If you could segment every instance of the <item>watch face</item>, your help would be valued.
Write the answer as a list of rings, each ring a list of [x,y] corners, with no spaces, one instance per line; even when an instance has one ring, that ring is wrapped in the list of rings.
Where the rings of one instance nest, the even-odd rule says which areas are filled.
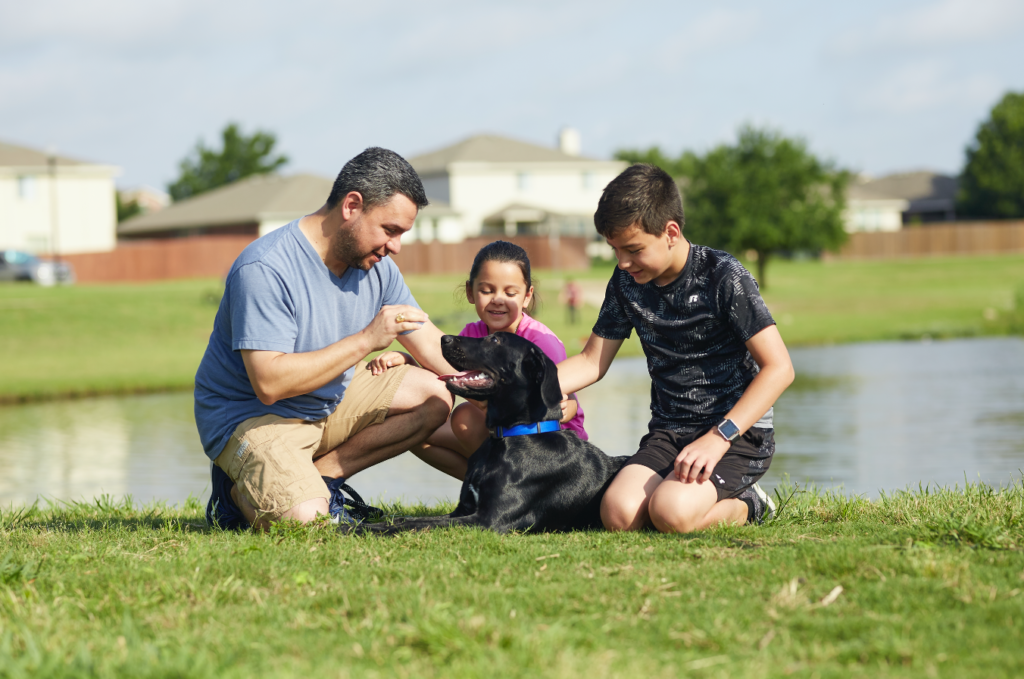
[[[739,429],[732,420],[726,419],[720,424],[718,426],[719,431],[727,440],[732,440],[739,436]]]

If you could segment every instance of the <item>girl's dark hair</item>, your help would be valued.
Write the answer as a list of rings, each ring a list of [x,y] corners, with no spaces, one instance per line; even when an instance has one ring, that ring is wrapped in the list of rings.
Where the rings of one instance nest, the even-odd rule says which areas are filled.
[[[468,279],[465,284],[466,290],[471,290],[474,282],[478,276],[481,266],[488,261],[517,264],[522,274],[528,291],[533,285],[530,262],[526,252],[523,248],[513,243],[499,240],[492,242],[480,249],[474,259]],[[537,301],[536,290],[526,310],[529,314],[533,314]]]

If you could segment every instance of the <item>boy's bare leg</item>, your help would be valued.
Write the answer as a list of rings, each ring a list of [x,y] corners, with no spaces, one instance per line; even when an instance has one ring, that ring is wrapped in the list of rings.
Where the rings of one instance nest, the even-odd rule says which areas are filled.
[[[386,419],[381,423],[367,427],[341,445],[313,461],[321,475],[333,478],[343,477],[350,478],[360,471],[422,444],[448,417],[451,407],[451,395],[434,374],[414,367],[404,377],[401,386],[395,394]]]
[[[411,449],[412,453],[434,468],[460,480],[464,480],[468,465],[466,454],[462,452],[462,446],[452,431],[450,420],[443,424],[422,444]]]
[[[687,483],[681,482],[671,473],[662,482],[653,493],[649,506],[650,520],[658,531],[668,533],[687,533],[707,528],[722,523],[729,525],[741,525],[746,522],[748,510],[744,502],[737,499],[729,499],[719,502],[715,486],[710,482],[699,483],[695,482]]]
[[[639,530],[649,523],[648,505],[655,490],[663,480],[658,473],[645,466],[633,464],[623,467],[610,485],[602,500],[600,510],[602,522],[608,531],[632,531]]]

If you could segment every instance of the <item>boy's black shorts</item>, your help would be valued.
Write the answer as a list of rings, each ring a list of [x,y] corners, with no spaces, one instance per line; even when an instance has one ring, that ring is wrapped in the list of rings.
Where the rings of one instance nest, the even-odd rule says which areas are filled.
[[[733,441],[730,448],[715,467],[710,479],[715,484],[719,501],[736,497],[760,479],[769,467],[775,450],[774,429],[753,427]],[[705,434],[706,430],[688,433],[662,429],[657,429],[647,434],[641,439],[638,451],[625,463],[644,466],[656,472],[663,478],[674,472],[674,462],[680,451],[696,439]]]

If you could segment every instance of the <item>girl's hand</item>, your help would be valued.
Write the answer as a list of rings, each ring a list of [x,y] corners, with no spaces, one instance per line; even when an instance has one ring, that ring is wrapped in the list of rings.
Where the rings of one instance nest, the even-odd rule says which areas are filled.
[[[414,359],[410,356],[402,352],[390,351],[379,355],[370,362],[367,368],[376,376],[384,373],[390,367],[394,367],[409,363],[415,365]]]
[[[560,403],[562,414],[560,419],[560,423],[565,423],[573,419],[576,415],[578,411],[578,404],[574,395],[567,398]]]
[[[709,479],[715,467],[731,446],[731,442],[727,441],[713,429],[683,448],[677,457],[674,464],[674,470],[678,480],[684,483],[690,483],[696,481],[701,484]]]

